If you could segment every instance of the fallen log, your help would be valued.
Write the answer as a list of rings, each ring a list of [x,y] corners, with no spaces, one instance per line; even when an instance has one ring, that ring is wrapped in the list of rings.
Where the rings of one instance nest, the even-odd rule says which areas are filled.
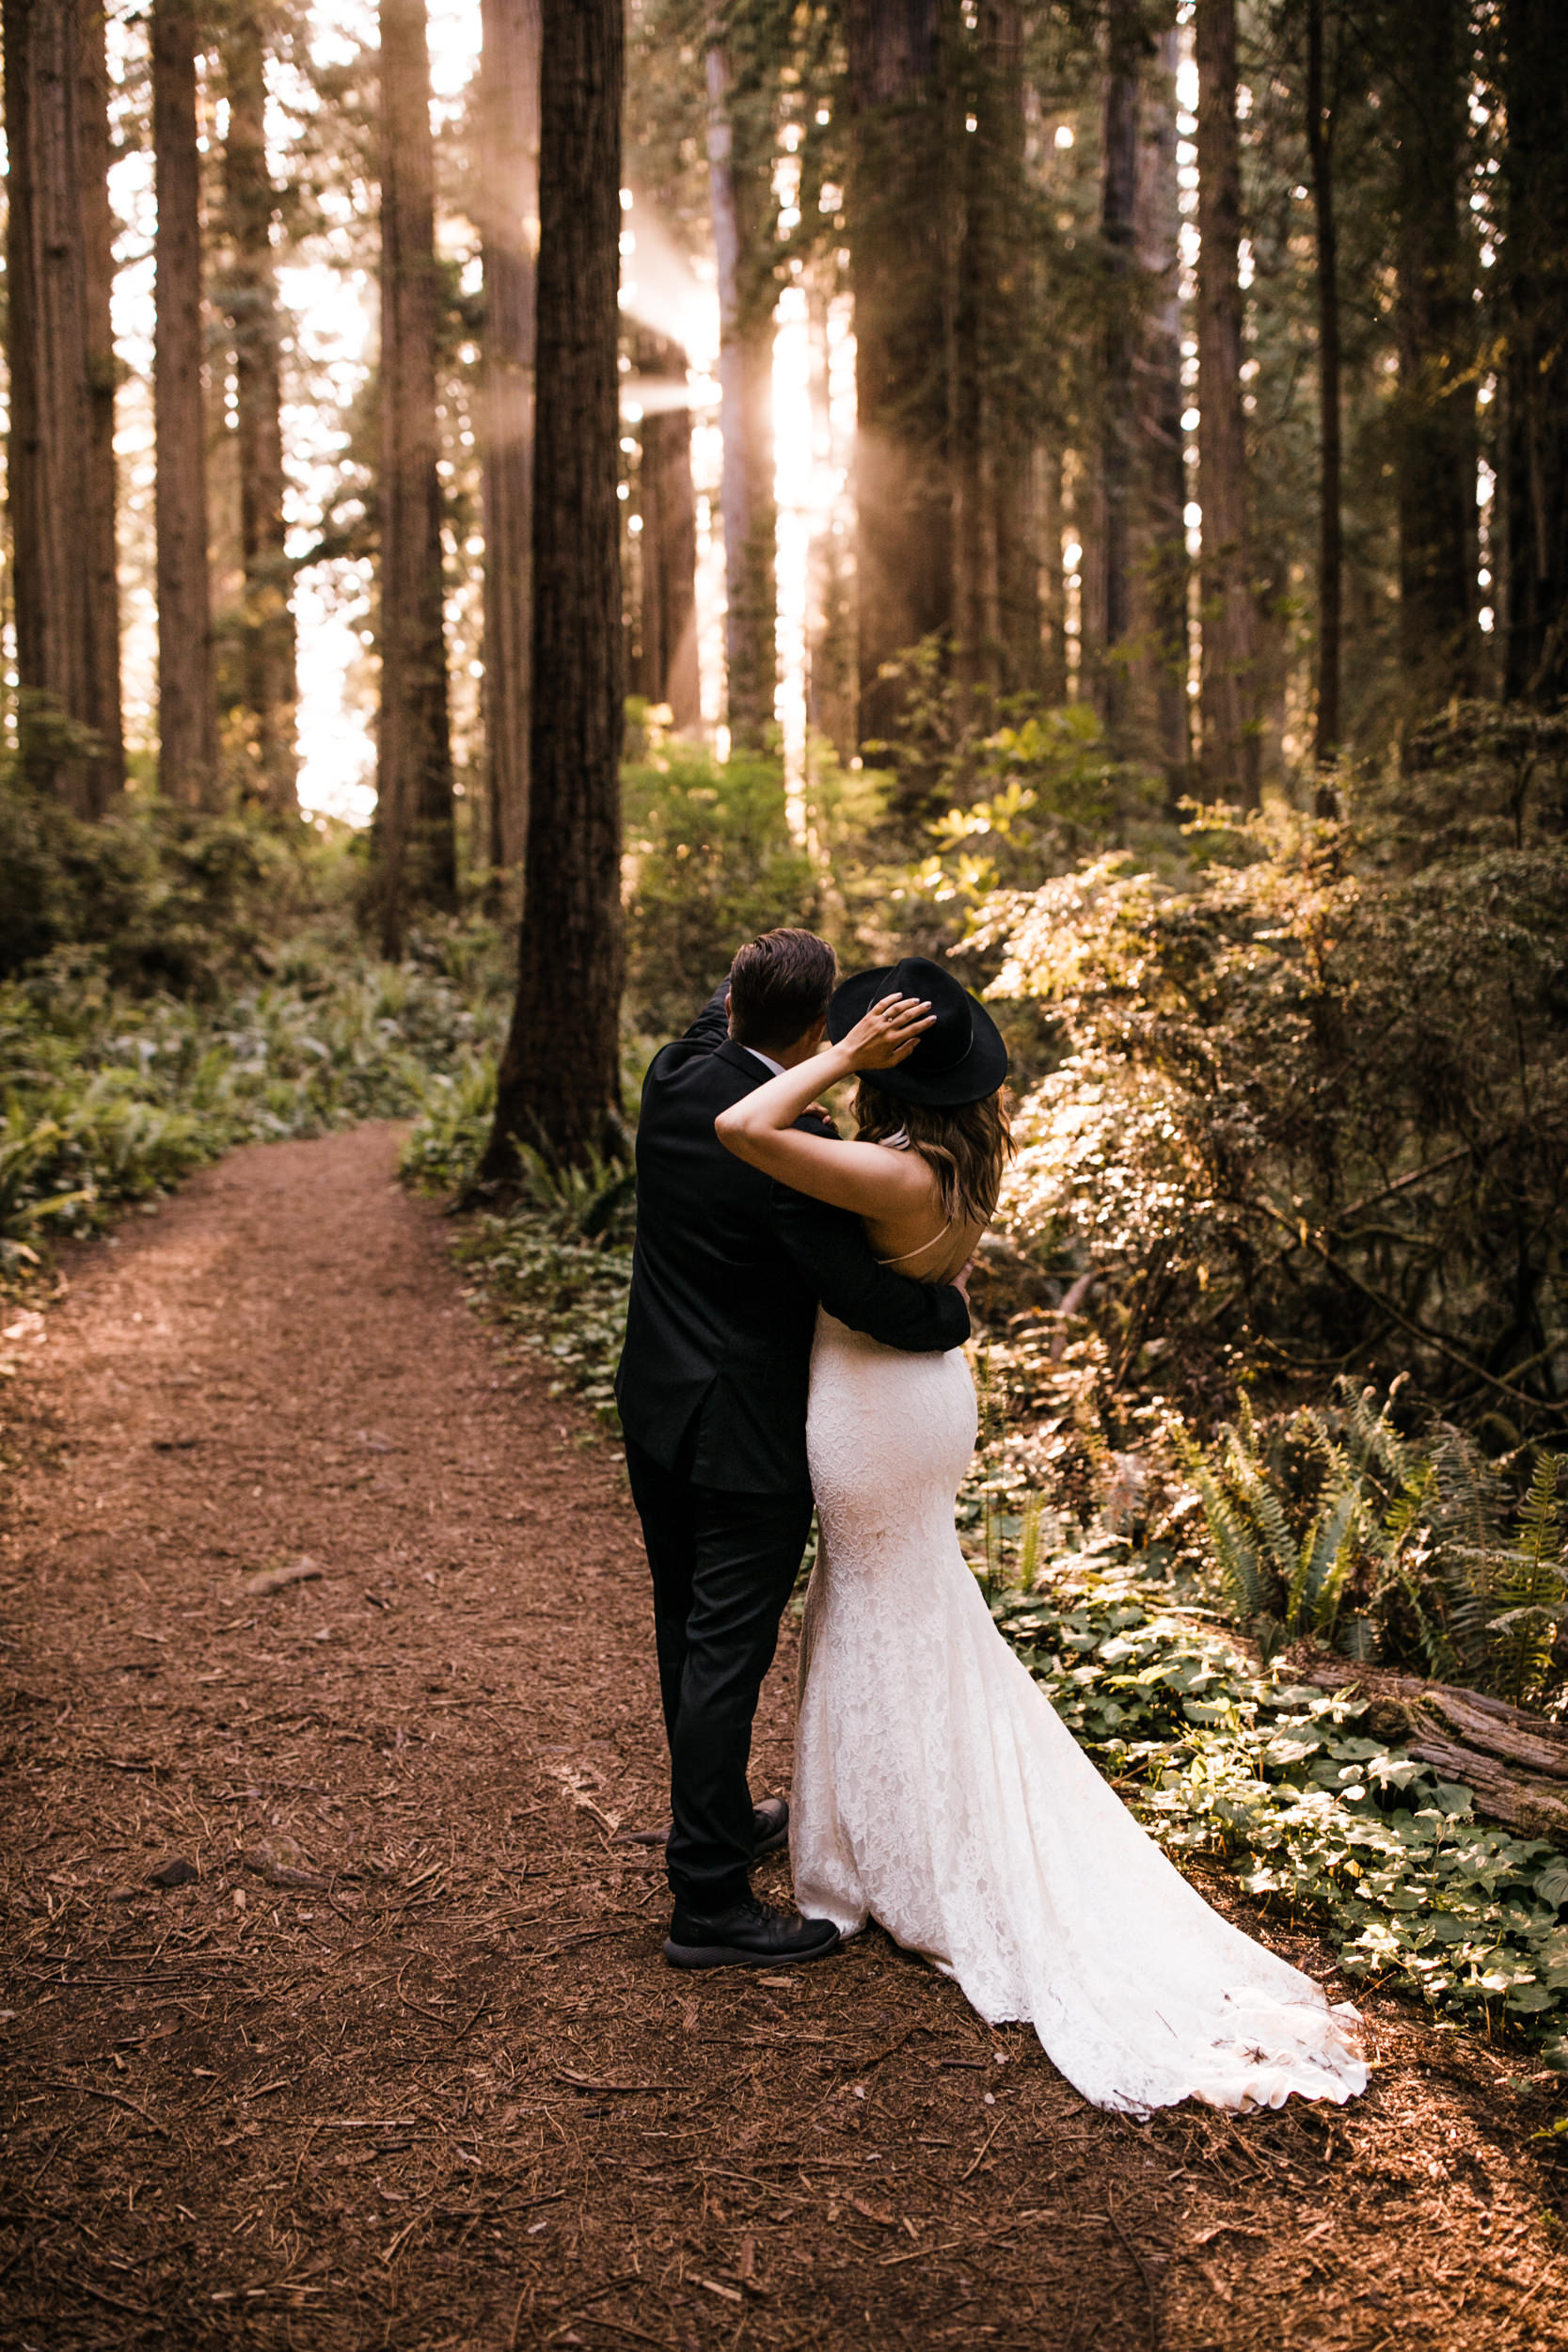
[[[1357,1692],[1370,1702],[1369,1721],[1375,1733],[1474,1792],[1478,1813],[1523,1833],[1568,1847],[1568,1726],[1548,1722],[1490,1695],[1320,1654],[1308,1660],[1291,1660],[1291,1671],[1317,1688]]]

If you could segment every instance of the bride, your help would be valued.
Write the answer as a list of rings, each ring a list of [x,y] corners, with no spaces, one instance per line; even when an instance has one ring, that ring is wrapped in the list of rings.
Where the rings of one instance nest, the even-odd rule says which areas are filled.
[[[957,1542],[954,1502],[976,1438],[976,1402],[964,1353],[899,1354],[820,1312],[812,1359],[807,1444],[822,1540],[807,1602],[790,1837],[797,1902],[851,1935],[874,1916],[898,1943],[931,1959],[989,2022],[1029,2021],[1060,2072],[1095,2105],[1139,2114],[1192,2096],[1227,2109],[1282,2105],[1290,2093],[1343,2101],[1366,2088],[1355,2013],[1209,1908],[1113,1794],[998,1630]],[[959,1279],[992,1212],[1010,1143],[1003,1097],[1006,1050],[986,1009],[937,963],[910,958],[847,981],[832,1000],[828,1046],[726,1108],[715,1124],[728,1150],[787,1186],[859,1215],[881,1261],[933,1283]],[[793,1126],[822,1090],[856,1075],[858,1141],[834,1141]]]

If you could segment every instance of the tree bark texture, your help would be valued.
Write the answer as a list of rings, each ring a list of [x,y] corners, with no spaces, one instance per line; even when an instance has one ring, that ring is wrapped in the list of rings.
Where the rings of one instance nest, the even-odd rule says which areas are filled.
[[[961,83],[946,93],[948,136],[961,158],[960,206],[952,307],[950,415],[954,628],[960,669],[1006,692],[1039,690],[1043,675],[1037,520],[1031,453],[1033,392],[1027,352],[1032,301],[1024,164],[1025,104],[1022,15],[1014,0],[981,0]]]
[[[497,1116],[483,1168],[491,1180],[515,1174],[514,1137],[571,1162],[606,1142],[619,1108],[619,1007],[624,967],[619,767],[623,730],[624,636],[620,567],[618,310],[624,20],[622,0],[543,0],[542,24],[533,649],[530,812],[516,1002],[499,1073]]]
[[[1171,812],[1190,786],[1190,712],[1188,690],[1188,576],[1184,517],[1186,488],[1181,423],[1180,215],[1176,119],[1177,32],[1171,26],[1159,39],[1156,71],[1142,110],[1135,210],[1138,257],[1144,302],[1135,369],[1138,513],[1132,545],[1133,657],[1130,683],[1136,755],[1163,772]]]
[[[382,123],[380,406],[381,410],[381,676],[374,849],[382,943],[386,954],[400,955],[408,914],[420,905],[451,903],[455,888],[455,850],[443,601],[442,503],[437,466],[436,351],[441,298],[434,232],[434,153],[429,113],[429,72],[424,0],[381,0]]]
[[[637,337],[633,360],[648,393],[640,427],[639,501],[642,528],[638,545],[641,580],[638,689],[652,704],[667,706],[676,730],[696,727],[701,718],[696,621],[696,503],[691,467],[691,413],[680,396],[687,380],[687,358],[679,346],[648,331]]]
[[[113,450],[115,360],[108,309],[113,268],[107,182],[107,83],[103,9],[94,0],[5,0],[3,18],[6,125],[8,153],[8,287],[10,410],[8,496],[12,528],[23,763],[30,781],[52,787],[83,817],[101,816],[123,783]]]
[[[245,752],[249,771],[248,797],[280,817],[297,812],[296,642],[284,514],[285,479],[281,422],[281,329],[271,236],[277,199],[268,172],[264,134],[264,40],[261,8],[249,4],[230,15],[223,53],[230,118],[225,148],[225,199],[231,258],[226,295],[234,360],[243,576],[238,696],[246,719]]]
[[[1242,381],[1243,309],[1240,285],[1241,183],[1237,109],[1236,0],[1197,0],[1195,22],[1199,90],[1197,126],[1199,256],[1196,295],[1197,315],[1202,619],[1202,773],[1206,789],[1253,809],[1260,803],[1259,746],[1257,702],[1259,637],[1248,521],[1247,458]]]
[[[1509,0],[1502,16],[1507,125],[1505,166],[1506,430],[1502,490],[1507,521],[1505,690],[1509,697],[1550,706],[1568,693],[1568,15],[1556,0]]]
[[[1315,212],[1317,268],[1320,472],[1319,628],[1315,759],[1321,777],[1337,757],[1341,735],[1340,684],[1343,575],[1340,313],[1334,153],[1338,91],[1330,89],[1326,56],[1325,0],[1307,0],[1306,126]],[[1319,782],[1319,814],[1333,814],[1337,803],[1331,786]]]
[[[202,251],[196,71],[197,21],[191,0],[154,0],[151,15],[152,115],[156,202],[154,362],[156,594],[158,632],[159,780],[165,796],[193,807],[214,808],[219,788],[206,471],[206,409],[203,383]]]
[[[736,108],[731,59],[719,32],[721,12],[712,8],[707,56],[709,186],[721,313],[720,387],[722,450],[721,509],[726,586],[725,638],[728,724],[735,743],[760,748],[773,723],[777,674],[775,555],[776,523],[772,417],[773,284],[753,263],[769,199],[770,144],[761,148],[754,129]]]
[[[1400,583],[1400,658],[1411,720],[1418,722],[1454,692],[1475,691],[1478,650],[1475,630],[1477,537],[1475,488],[1479,442],[1474,385],[1475,335],[1462,208],[1465,141],[1465,86],[1461,37],[1465,16],[1457,0],[1397,0],[1386,25],[1384,115],[1395,140],[1398,391],[1395,405]]]
[[[1135,400],[1133,367],[1139,308],[1135,258],[1141,14],[1138,0],[1109,0],[1106,24],[1106,64],[1102,149],[1101,227],[1107,276],[1101,412],[1098,558],[1092,576],[1100,591],[1085,639],[1095,653],[1094,690],[1113,752],[1126,755],[1132,623],[1132,509],[1134,477]]]
[[[499,871],[521,869],[528,828],[534,368],[534,237],[538,208],[540,0],[483,0],[483,56],[479,97],[479,194],[484,288],[483,373],[479,413],[483,453],[484,711],[492,866]]]
[[[1478,1815],[1503,1822],[1522,1834],[1568,1844],[1568,1734],[1561,1724],[1486,1694],[1391,1671],[1318,1656],[1299,1666],[1304,1680],[1326,1690],[1354,1689],[1371,1702],[1368,1719],[1373,1731],[1474,1793]]]
[[[896,732],[903,690],[879,673],[899,653],[929,635],[948,639],[954,628],[951,482],[948,464],[952,166],[942,38],[946,0],[845,0],[850,123],[847,201],[853,262],[856,332],[859,683],[861,739],[871,743]]]

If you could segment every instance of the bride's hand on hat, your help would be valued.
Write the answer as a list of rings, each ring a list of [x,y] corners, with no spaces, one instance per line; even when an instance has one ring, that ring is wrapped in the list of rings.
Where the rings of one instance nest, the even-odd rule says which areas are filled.
[[[905,1060],[936,1019],[928,1001],[891,993],[877,1003],[843,1039],[839,1050],[848,1070],[868,1072],[892,1068]]]

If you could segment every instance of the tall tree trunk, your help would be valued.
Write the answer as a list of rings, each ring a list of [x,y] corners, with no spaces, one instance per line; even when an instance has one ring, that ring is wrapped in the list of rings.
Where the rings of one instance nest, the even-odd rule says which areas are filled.
[[[1331,786],[1322,780],[1338,753],[1341,733],[1340,679],[1343,569],[1340,313],[1333,152],[1338,94],[1329,90],[1325,62],[1325,0],[1307,0],[1307,140],[1311,168],[1316,231],[1321,468],[1320,495],[1319,625],[1315,760],[1319,772],[1318,813],[1334,814],[1338,803]]]
[[[620,571],[618,310],[624,0],[543,0],[542,37],[533,645],[530,816],[516,1002],[499,1073],[497,1114],[483,1172],[500,1181],[515,1173],[513,1138],[540,1144],[563,1160],[579,1160],[608,1137],[619,1107],[619,1005],[624,970],[619,765],[623,732],[623,629]]]
[[[1176,89],[1178,34],[1172,26],[1159,36],[1158,74],[1145,105],[1136,206],[1139,264],[1147,298],[1137,364],[1138,517],[1134,536],[1134,656],[1132,680],[1141,755],[1165,777],[1167,810],[1173,814],[1191,783],[1187,564],[1184,516],[1186,483],[1181,425],[1180,198],[1177,160]]]
[[[958,657],[964,673],[1006,691],[1038,691],[1043,670],[1030,386],[1034,289],[1024,221],[1027,193],[1023,166],[1025,89],[1022,13],[1014,0],[980,0],[965,73],[946,92],[951,139],[962,162],[960,241],[956,253],[950,397],[953,604]],[[975,129],[957,125],[960,110]]]
[[[1045,674],[1039,565],[1038,477],[1033,457],[1040,406],[1032,356],[1037,329],[1038,284],[1026,222],[1029,195],[1025,164],[1027,87],[1023,8],[1017,0],[980,0],[979,22],[981,72],[978,136],[990,150],[989,195],[994,219],[997,264],[991,287],[994,438],[988,471],[993,516],[997,612],[990,626],[1000,650],[1000,681],[1006,692],[1040,692]]]
[[[1387,59],[1383,74],[1384,118],[1396,142],[1395,171],[1397,294],[1395,320],[1400,378],[1396,407],[1395,458],[1400,545],[1400,654],[1411,719],[1419,720],[1453,693],[1475,691],[1478,645],[1475,634],[1477,417],[1474,385],[1475,333],[1462,221],[1466,81],[1460,34],[1468,15],[1457,0],[1395,0],[1386,22]]]
[[[1248,520],[1247,459],[1242,382],[1243,310],[1240,285],[1241,183],[1236,106],[1236,0],[1196,0],[1196,53],[1198,74],[1198,224],[1197,315],[1202,615],[1202,771],[1206,788],[1255,808],[1260,797],[1257,700],[1259,636]]]
[[[107,795],[123,789],[125,764],[122,708],[118,531],[119,498],[115,444],[118,364],[112,321],[115,221],[107,191],[110,156],[105,21],[102,0],[79,0],[80,119],[82,132],[81,238],[86,262],[87,324],[86,330],[89,403],[88,464],[83,512],[87,528],[82,558],[87,573],[95,716],[90,723],[104,750],[103,772]]]
[[[1508,538],[1505,688],[1508,696],[1549,706],[1568,693],[1568,15],[1555,0],[1507,0],[1502,19],[1507,120],[1504,266],[1508,344],[1503,489]]]
[[[1040,595],[1044,650],[1041,690],[1046,701],[1054,707],[1067,703],[1069,686],[1066,583],[1063,562],[1065,510],[1062,451],[1054,437],[1037,449],[1035,462],[1038,486],[1037,504],[1040,520]]]
[[[191,0],[154,0],[151,15],[152,115],[156,197],[154,387],[156,486],[155,510],[160,786],[166,797],[196,807],[214,808],[218,795],[217,734],[208,534],[205,400],[203,387],[202,258],[196,74],[197,24]]]
[[[538,204],[540,0],[483,0],[479,193],[485,300],[481,420],[483,531],[484,710],[492,866],[499,872],[520,869],[526,849],[528,819],[534,325],[533,229]]]
[[[861,739],[873,742],[896,733],[904,691],[879,672],[901,651],[928,636],[947,639],[954,628],[951,491],[948,460],[948,303],[951,167],[941,35],[946,0],[845,0],[850,122],[847,203],[853,264],[856,329],[859,687]]]
[[[424,0],[380,0],[382,73],[380,405],[381,411],[381,676],[374,845],[382,946],[388,957],[401,954],[408,913],[422,904],[451,905],[455,894],[455,848],[443,602],[442,504],[437,467],[436,355],[441,287],[434,242],[434,164]]]
[[[1101,226],[1109,279],[1103,345],[1100,479],[1099,608],[1090,638],[1097,657],[1096,695],[1113,751],[1127,754],[1129,639],[1132,624],[1132,507],[1135,424],[1133,363],[1139,304],[1133,266],[1137,185],[1141,11],[1138,0],[1108,0],[1101,199]]]
[[[115,362],[109,313],[112,263],[103,15],[96,0],[3,0],[5,108],[8,160],[8,284],[10,396],[8,497],[12,527],[18,670],[24,771],[86,817],[101,816],[123,783],[113,453]]]
[[[646,330],[636,338],[635,361],[646,395],[640,427],[641,609],[639,689],[652,704],[668,706],[673,727],[688,730],[701,722],[695,589],[696,555],[696,505],[691,465],[691,411],[681,396],[687,380],[687,358],[678,345]]]
[[[231,15],[223,45],[230,118],[225,148],[225,199],[232,261],[226,296],[234,355],[244,598],[240,691],[248,722],[246,751],[251,768],[250,793],[262,806],[284,818],[297,812],[296,644],[284,513],[285,480],[281,419],[281,330],[271,235],[277,199],[266,164],[264,41],[261,8],[251,0]]]
[[[777,676],[774,453],[771,418],[774,297],[770,276],[758,266],[758,245],[768,215],[770,151],[752,152],[756,138],[736,116],[729,54],[719,33],[721,11],[710,8],[707,58],[709,187],[721,310],[721,421],[723,455],[721,501],[725,558],[727,712],[734,743],[760,747],[772,724]]]

